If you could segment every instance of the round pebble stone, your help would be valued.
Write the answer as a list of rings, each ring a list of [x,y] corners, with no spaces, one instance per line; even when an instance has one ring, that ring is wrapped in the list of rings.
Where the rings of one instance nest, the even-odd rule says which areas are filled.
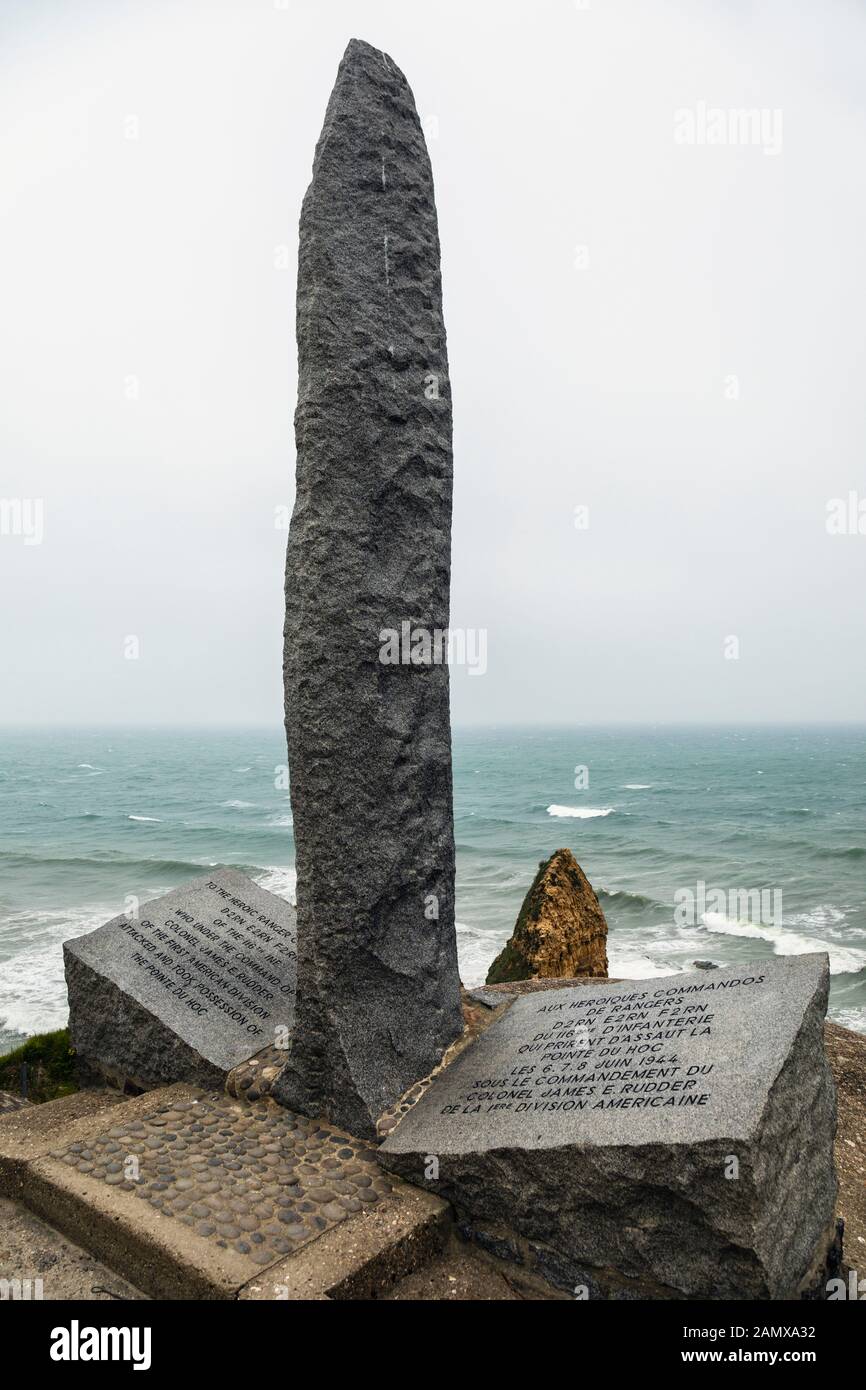
[[[264,1265],[272,1262],[272,1256],[267,1252],[252,1252],[249,1258],[259,1265]]]
[[[307,1189],[306,1196],[318,1204],[322,1204],[334,1201],[336,1194],[328,1188],[314,1187]]]
[[[362,1203],[371,1204],[378,1202],[380,1198],[380,1194],[371,1188],[364,1188],[358,1192],[358,1198]]]
[[[240,1229],[231,1223],[225,1223],[223,1224],[218,1224],[217,1229],[220,1235],[227,1240],[233,1240],[240,1237]]]
[[[338,1222],[344,1220],[347,1214],[346,1211],[339,1202],[335,1201],[329,1203],[322,1208],[322,1215],[330,1222]]]
[[[264,1235],[258,1231],[254,1231],[251,1236],[251,1241],[255,1244],[260,1244],[264,1243],[265,1239]]]
[[[124,1183],[124,1178],[122,1172],[115,1172],[113,1173],[109,1172],[106,1176],[105,1181],[111,1185],[118,1185]]]
[[[242,1239],[239,1239],[234,1242],[234,1248],[238,1253],[245,1254],[249,1254],[251,1251],[251,1247],[249,1243]]]
[[[350,1213],[355,1213],[362,1210],[362,1204],[357,1197],[340,1197],[340,1204],[345,1207],[346,1211]]]

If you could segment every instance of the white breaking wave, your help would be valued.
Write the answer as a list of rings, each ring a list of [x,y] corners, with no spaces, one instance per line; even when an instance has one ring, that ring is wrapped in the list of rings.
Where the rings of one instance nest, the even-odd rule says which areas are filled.
[[[626,951],[609,950],[609,974],[611,978],[638,979],[663,977],[683,973],[682,967],[655,961],[643,954],[633,954]]]
[[[133,815],[129,814],[127,819],[131,821],[139,822],[162,823],[161,819],[156,817]]]
[[[783,926],[758,924],[742,919],[730,919],[721,913],[709,912],[702,915],[702,921],[708,931],[713,933],[767,941],[776,955],[795,955],[826,951],[829,957],[831,974],[856,973],[866,966],[866,951],[841,946],[818,937],[804,935]]]
[[[653,784],[625,784],[623,789],[630,790],[640,790],[651,789]]]
[[[17,937],[27,944],[12,957],[3,961],[0,970],[0,1027],[25,1036],[64,1027],[69,1017],[62,948],[62,942],[92,931],[118,914],[117,904],[99,907],[93,906],[74,911],[47,910],[15,913],[4,920],[3,927],[5,937]]]
[[[608,816],[613,813],[615,808],[579,808],[560,805],[550,805],[547,809],[547,814],[556,817],[566,817],[582,819],[589,819]]]
[[[280,828],[289,828],[293,826],[293,816],[290,814],[284,814],[280,813],[270,817],[267,822],[268,826]]]
[[[254,809],[256,804],[241,800],[229,800],[219,804],[224,808],[235,809]]]
[[[256,882],[263,888],[295,904],[296,898],[297,873],[294,867],[290,868],[273,866],[252,875]]]
[[[467,988],[477,988],[484,984],[490,966],[505,944],[504,940],[498,941],[488,932],[465,923],[455,922],[460,977]]]

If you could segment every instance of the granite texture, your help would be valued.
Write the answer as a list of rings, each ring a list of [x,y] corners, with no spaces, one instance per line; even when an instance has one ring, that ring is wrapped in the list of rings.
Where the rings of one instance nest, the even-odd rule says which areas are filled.
[[[296,956],[295,910],[288,902],[263,889],[237,870],[214,869],[211,873],[141,907],[137,918],[117,917],[93,932],[63,943],[70,1012],[70,1039],[85,1081],[101,1075],[117,1085],[142,1089],[183,1080],[201,1086],[220,1085],[231,1068],[275,1041],[276,1029],[289,1030],[293,1021]]]
[[[297,1021],[290,1056],[271,1093],[292,1109],[324,1115],[355,1133],[373,1135],[376,1118],[419,1077],[427,1074],[462,1028],[454,919],[454,860],[448,666],[442,663],[394,664],[380,660],[384,633],[448,628],[452,483],[451,403],[442,308],[438,233],[430,161],[407,81],[386,54],[354,40],[345,52],[329,104],[301,217],[297,313],[299,391],[296,417],[297,487],[286,569],[285,702],[297,872],[299,963]]]
[[[814,1280],[834,1239],[836,1094],[825,1055],[822,1030],[829,980],[827,958],[816,954],[646,981],[587,985],[579,991],[547,991],[520,996],[429,1088],[381,1147],[383,1165],[449,1199],[470,1225],[503,1224],[549,1249],[568,1265],[616,1271],[617,1277],[669,1291],[668,1296],[723,1299],[796,1297]]]

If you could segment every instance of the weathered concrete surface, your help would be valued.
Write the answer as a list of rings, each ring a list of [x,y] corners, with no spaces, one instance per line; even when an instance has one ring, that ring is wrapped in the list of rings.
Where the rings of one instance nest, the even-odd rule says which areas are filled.
[[[563,847],[542,863],[521,907],[513,934],[491,966],[487,976],[487,985],[537,978],[608,977],[608,964],[606,951],[607,923],[594,890],[570,850]]]
[[[401,1183],[397,1191],[397,1199],[365,1212],[363,1216],[328,1231],[311,1244],[247,1283],[238,1295],[242,1300],[263,1301],[274,1299],[297,1301],[319,1300],[348,1301],[383,1297],[398,1281],[422,1268],[444,1249],[451,1227],[449,1208],[443,1200]]]
[[[417,647],[420,664],[382,661],[388,632],[448,629],[452,482],[451,399],[442,308],[438,231],[429,158],[409,84],[386,54],[354,40],[345,52],[329,104],[301,217],[297,315],[299,390],[296,418],[297,492],[287,555],[285,650],[286,719],[298,881],[299,991],[292,1054],[272,1093],[290,1108],[325,1115],[355,1134],[373,1134],[376,1117],[434,1064],[462,1028],[454,921],[454,858],[448,667]]]
[[[72,1242],[16,1202],[0,1198],[0,1281],[11,1299],[42,1299],[46,1301],[77,1301],[136,1300],[146,1298],[136,1287],[116,1274],[84,1248]]]
[[[836,1188],[833,1153],[836,1116],[834,1087],[824,1050],[822,1028],[829,982],[827,956],[797,956],[712,972],[523,994],[433,1083],[382,1146],[379,1159],[390,1169],[446,1196],[471,1228],[510,1227],[550,1253],[581,1284],[587,1268],[611,1271],[665,1297],[782,1298],[794,1296],[820,1275],[834,1232]],[[439,1159],[438,1179],[426,1180],[430,1154]]]

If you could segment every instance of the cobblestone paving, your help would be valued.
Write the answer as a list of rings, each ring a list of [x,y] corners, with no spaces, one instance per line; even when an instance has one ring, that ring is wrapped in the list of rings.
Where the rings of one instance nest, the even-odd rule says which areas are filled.
[[[227,1074],[226,1089],[229,1094],[239,1100],[253,1102],[268,1094],[274,1081],[285,1064],[287,1057],[287,1050],[271,1045],[240,1064]]]
[[[297,1249],[352,1215],[387,1199],[392,1185],[375,1160],[373,1148],[326,1123],[293,1114],[266,1098],[250,1104],[216,1092],[201,1092],[198,1098],[158,1112],[142,1120],[114,1125],[96,1138],[55,1151],[53,1156],[79,1171],[151,1204],[156,1210],[191,1227],[199,1235],[249,1258],[252,1272]]]

